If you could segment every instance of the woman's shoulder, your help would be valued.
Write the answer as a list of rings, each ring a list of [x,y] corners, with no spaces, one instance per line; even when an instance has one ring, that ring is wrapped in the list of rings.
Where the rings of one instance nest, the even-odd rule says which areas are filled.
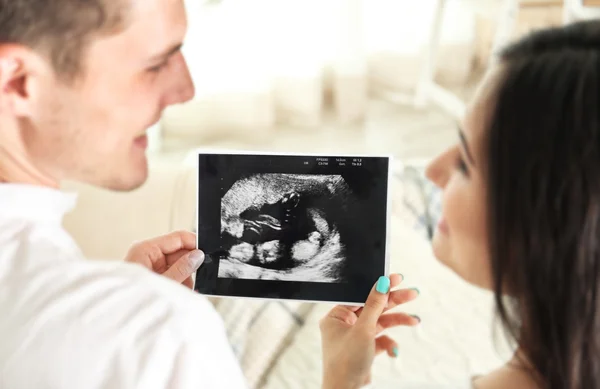
[[[475,377],[466,377],[465,379],[458,381],[450,383],[403,383],[398,384],[397,382],[392,385],[392,384],[381,383],[374,385],[372,389],[481,389],[474,385]]]

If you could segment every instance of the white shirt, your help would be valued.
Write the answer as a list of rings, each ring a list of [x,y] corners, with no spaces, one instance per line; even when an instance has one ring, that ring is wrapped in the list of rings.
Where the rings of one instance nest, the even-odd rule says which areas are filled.
[[[96,262],[84,259],[78,247],[61,225],[63,216],[74,206],[76,197],[53,189],[13,184],[0,184],[0,388],[13,389],[109,389],[132,388],[155,389],[171,388],[180,389],[246,388],[243,375],[226,337],[221,319],[206,299],[183,286],[155,274],[139,265],[118,261]]]

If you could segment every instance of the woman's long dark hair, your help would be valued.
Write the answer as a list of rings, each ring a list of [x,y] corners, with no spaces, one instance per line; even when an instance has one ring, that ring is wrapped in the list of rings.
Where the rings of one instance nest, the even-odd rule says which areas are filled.
[[[489,128],[484,146],[488,156],[487,167],[488,201],[492,272],[494,276],[497,311],[504,326],[516,341],[545,389],[600,389],[600,56],[600,21],[589,21],[536,31],[501,52],[500,77],[491,106]],[[506,295],[515,297],[507,303]]]

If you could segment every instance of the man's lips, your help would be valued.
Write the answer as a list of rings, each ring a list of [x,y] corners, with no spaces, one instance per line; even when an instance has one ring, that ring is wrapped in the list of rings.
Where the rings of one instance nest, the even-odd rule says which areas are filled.
[[[148,138],[147,131],[155,126],[160,122],[161,116],[158,116],[147,128],[147,130],[142,133],[137,137],[134,140],[134,145],[139,147],[145,149],[148,147]]]
[[[148,147],[148,138],[146,134],[145,134],[135,138],[134,142],[135,146],[145,149]]]

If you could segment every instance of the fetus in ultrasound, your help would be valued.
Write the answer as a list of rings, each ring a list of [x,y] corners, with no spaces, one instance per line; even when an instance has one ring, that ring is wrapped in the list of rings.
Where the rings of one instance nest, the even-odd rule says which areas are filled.
[[[274,186],[281,194],[272,193],[268,195],[250,190],[247,194],[253,198],[246,200],[249,204],[242,210],[222,217],[220,277],[263,279],[294,280],[332,282],[341,281],[346,254],[339,224],[341,212],[336,208],[342,205],[344,182],[337,177],[332,180],[334,184],[329,186],[320,181],[311,182],[310,176],[300,178],[273,174],[256,177],[253,183],[249,181],[241,182],[252,188],[265,186],[265,182],[270,183],[288,184]],[[245,196],[244,190],[237,186],[238,193],[234,203]]]

